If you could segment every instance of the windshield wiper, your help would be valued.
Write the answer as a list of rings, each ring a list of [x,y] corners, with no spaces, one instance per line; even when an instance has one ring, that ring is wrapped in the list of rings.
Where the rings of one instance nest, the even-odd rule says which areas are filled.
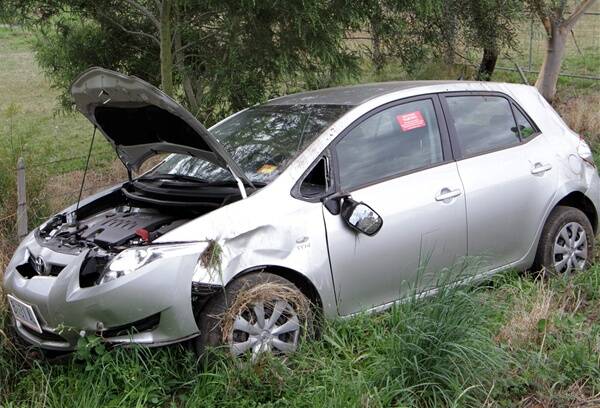
[[[237,181],[233,179],[234,180],[220,180],[214,181],[210,183],[212,186],[233,186],[237,185]],[[252,187],[255,191],[259,188],[265,187],[267,184],[266,182],[262,182],[252,181],[253,185]]]
[[[158,174],[142,176],[136,180],[142,181],[145,180],[158,180],[162,179],[169,180],[185,181],[206,184],[210,183],[207,180],[197,177],[186,175],[178,174],[174,174],[158,173]]]

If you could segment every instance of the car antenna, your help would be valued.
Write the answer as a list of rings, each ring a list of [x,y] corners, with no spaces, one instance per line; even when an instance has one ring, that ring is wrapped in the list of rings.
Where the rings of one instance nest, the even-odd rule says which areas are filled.
[[[97,128],[95,125],[94,128],[90,145],[87,157],[81,185],[80,188],[79,194],[75,211],[76,212],[79,208],[82,195],[86,177],[89,165],[90,158],[95,138]]]

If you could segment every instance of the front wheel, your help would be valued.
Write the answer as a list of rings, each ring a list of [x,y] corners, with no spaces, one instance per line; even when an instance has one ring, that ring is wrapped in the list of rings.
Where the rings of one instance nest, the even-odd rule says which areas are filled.
[[[217,293],[208,303],[199,315],[197,323],[201,334],[193,341],[197,355],[204,356],[209,347],[222,347],[235,357],[249,357],[253,362],[263,353],[267,352],[277,355],[283,355],[296,351],[303,335],[312,332],[313,316],[310,302],[297,287],[287,280],[279,276],[265,272],[257,272],[244,275],[231,283],[221,292]]]
[[[542,232],[535,261],[535,267],[559,274],[567,274],[586,269],[593,260],[594,240],[594,233],[590,222],[584,212],[572,207],[558,206],[550,214]]]

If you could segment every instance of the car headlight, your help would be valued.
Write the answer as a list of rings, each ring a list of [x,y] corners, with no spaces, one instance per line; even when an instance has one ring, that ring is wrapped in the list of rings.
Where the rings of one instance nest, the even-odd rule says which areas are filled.
[[[175,257],[193,254],[200,254],[205,247],[199,242],[150,246],[146,247],[129,248],[121,252],[112,259],[106,266],[97,284],[106,283],[127,275],[157,260],[166,258]]]

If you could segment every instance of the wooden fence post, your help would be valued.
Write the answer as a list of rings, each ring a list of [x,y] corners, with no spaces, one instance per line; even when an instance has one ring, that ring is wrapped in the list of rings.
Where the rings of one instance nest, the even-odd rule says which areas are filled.
[[[28,231],[27,205],[26,196],[25,162],[24,158],[20,157],[17,164],[17,228],[18,239],[21,240],[27,235]]]

